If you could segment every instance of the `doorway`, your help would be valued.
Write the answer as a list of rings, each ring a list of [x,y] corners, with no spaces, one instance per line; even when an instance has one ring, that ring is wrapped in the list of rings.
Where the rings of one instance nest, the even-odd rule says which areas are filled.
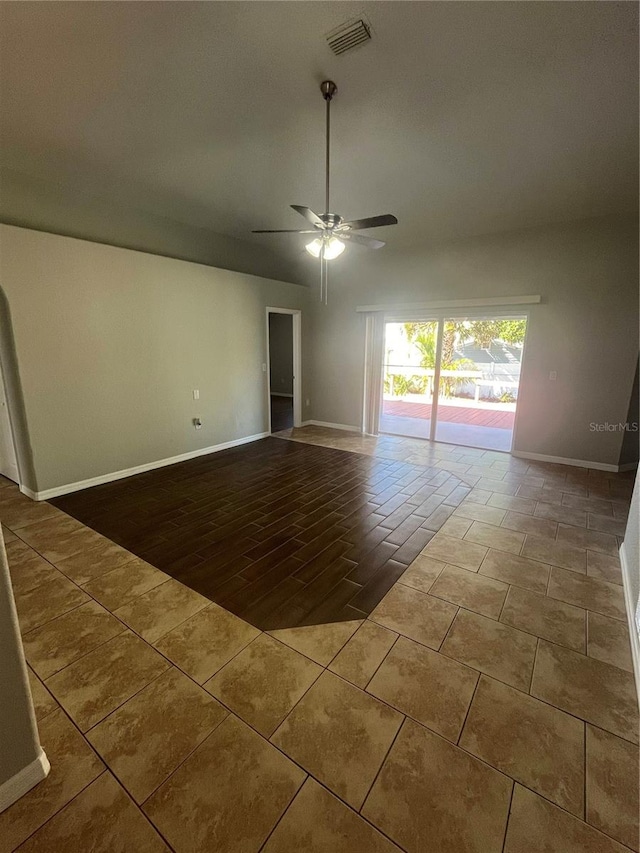
[[[267,308],[267,362],[266,366],[267,378],[269,425],[269,432],[274,433],[300,426],[300,344],[301,316],[299,311],[275,308]]]
[[[386,322],[385,327],[382,399],[380,417],[380,432],[422,438],[471,447],[509,452],[512,446],[527,320],[524,316],[483,316],[479,317],[443,317],[407,322]]]

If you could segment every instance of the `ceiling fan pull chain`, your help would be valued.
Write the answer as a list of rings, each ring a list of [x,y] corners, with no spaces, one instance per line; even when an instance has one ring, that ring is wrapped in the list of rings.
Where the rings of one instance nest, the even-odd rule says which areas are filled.
[[[323,259],[324,269],[324,304],[327,305],[328,303],[328,268],[326,259]]]
[[[328,275],[327,278],[325,282],[325,305],[328,305]]]

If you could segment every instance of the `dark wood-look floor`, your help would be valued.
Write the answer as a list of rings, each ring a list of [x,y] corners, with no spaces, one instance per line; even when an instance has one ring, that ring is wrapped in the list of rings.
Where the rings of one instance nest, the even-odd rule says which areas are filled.
[[[454,486],[448,471],[269,437],[258,442],[68,495],[53,501],[56,506],[263,630],[364,618],[411,563],[468,492],[468,486]]]

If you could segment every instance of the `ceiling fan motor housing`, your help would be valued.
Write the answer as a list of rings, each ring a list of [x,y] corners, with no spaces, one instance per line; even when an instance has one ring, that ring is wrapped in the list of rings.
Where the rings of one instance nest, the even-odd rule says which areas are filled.
[[[323,222],[325,223],[326,227],[331,229],[340,226],[344,219],[339,215],[334,213],[326,213],[319,215]]]

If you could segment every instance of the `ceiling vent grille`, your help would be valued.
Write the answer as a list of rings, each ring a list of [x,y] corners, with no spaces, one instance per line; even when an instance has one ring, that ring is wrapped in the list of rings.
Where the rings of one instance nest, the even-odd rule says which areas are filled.
[[[370,28],[366,22],[362,19],[358,19],[344,24],[326,36],[327,43],[334,54],[339,55],[344,53],[372,39]]]

